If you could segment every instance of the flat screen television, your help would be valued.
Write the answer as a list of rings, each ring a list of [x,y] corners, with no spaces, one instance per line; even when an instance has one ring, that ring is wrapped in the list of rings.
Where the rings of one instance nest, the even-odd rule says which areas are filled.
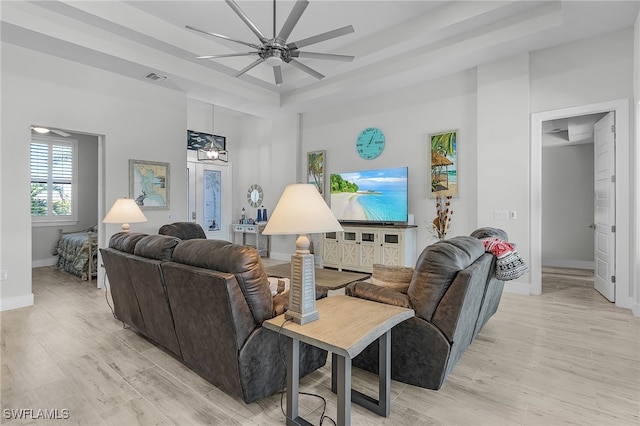
[[[399,167],[395,168],[388,168],[330,174],[330,206],[333,213],[340,222],[359,223],[406,224],[408,220],[408,167]]]

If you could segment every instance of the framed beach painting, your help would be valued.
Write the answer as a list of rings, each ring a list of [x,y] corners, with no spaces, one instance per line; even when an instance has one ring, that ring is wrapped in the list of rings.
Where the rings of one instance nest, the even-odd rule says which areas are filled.
[[[169,210],[169,163],[155,162],[129,159],[129,196],[135,200],[139,207],[143,210]]]
[[[431,187],[430,196],[458,196],[457,161],[457,130],[430,135],[430,173]]]
[[[313,184],[318,190],[320,194],[324,197],[325,191],[325,178],[324,174],[325,166],[325,150],[319,151],[307,152],[307,183]]]

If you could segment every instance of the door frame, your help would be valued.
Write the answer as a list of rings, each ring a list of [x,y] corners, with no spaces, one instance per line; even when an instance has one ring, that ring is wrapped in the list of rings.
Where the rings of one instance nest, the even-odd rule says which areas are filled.
[[[187,210],[186,221],[198,223],[202,226],[208,238],[224,239],[232,242],[231,225],[233,223],[232,206],[232,190],[233,186],[232,181],[233,177],[232,168],[232,164],[228,162],[210,163],[202,162],[188,158],[187,165],[187,201],[186,206]],[[223,182],[221,190],[222,197],[221,201],[223,205],[221,212],[221,228],[212,235],[204,223],[201,223],[202,219],[199,214],[198,209],[198,183],[203,177],[203,170],[208,167],[216,168],[223,173]],[[195,181],[191,183],[191,176],[189,170],[193,169],[193,174]],[[192,209],[196,211],[196,219],[192,219]],[[194,193],[194,197],[192,201],[191,186],[193,184]]]
[[[621,99],[612,101],[535,113],[531,113],[531,147],[530,234],[530,267],[531,274],[530,293],[537,295],[542,293],[542,171],[542,122],[576,116],[614,111],[616,122],[616,141],[615,156],[616,178],[616,245],[615,249],[616,301],[614,305],[631,309],[633,304],[630,269],[631,264],[630,259],[630,211],[630,185],[631,181],[630,170],[630,110],[629,99]]]

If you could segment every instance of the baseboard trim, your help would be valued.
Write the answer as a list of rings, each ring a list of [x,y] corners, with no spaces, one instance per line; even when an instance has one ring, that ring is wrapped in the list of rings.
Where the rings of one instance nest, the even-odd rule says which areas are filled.
[[[270,252],[269,257],[271,258],[270,259],[286,261],[291,261],[291,254],[293,253],[284,253]]]
[[[595,266],[594,261],[575,260],[569,259],[556,259],[542,258],[542,266],[554,267],[567,268],[581,269],[594,270]]]
[[[31,294],[21,296],[11,297],[5,297],[0,299],[0,311],[4,311],[33,306],[34,302],[34,297],[33,293],[29,293]]]
[[[530,287],[531,287],[529,283],[525,283],[506,281],[504,287],[503,291],[509,293],[519,294],[524,295],[531,295]]]
[[[631,310],[634,317],[640,317],[640,304],[636,303],[634,303]]]
[[[57,257],[53,257],[51,258],[35,260],[32,261],[32,268],[50,266],[55,266],[57,262]]]

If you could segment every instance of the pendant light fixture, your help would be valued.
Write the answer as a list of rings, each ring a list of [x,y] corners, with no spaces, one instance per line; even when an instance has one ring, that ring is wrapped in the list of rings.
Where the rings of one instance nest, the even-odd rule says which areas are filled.
[[[226,137],[215,135],[215,105],[212,104],[212,135],[209,145],[204,147],[205,148],[198,149],[197,156],[198,160],[204,162],[228,162],[228,153],[226,150]]]

